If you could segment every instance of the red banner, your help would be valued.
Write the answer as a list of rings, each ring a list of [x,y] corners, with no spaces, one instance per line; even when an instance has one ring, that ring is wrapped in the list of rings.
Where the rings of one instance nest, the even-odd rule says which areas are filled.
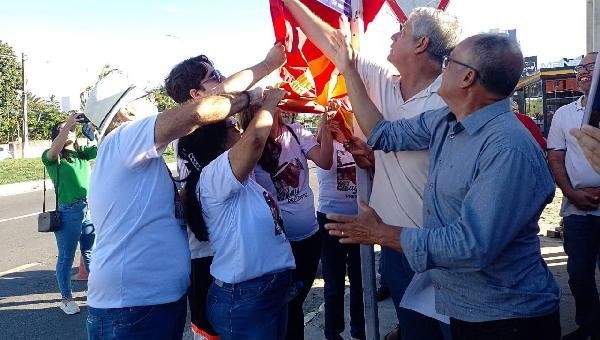
[[[284,44],[287,52],[287,62],[281,70],[280,75],[284,82],[280,86],[290,93],[287,97],[282,109],[295,112],[324,112],[324,107],[331,98],[343,97],[346,93],[345,84],[342,77],[337,71],[333,63],[311,42],[307,38],[287,9],[283,5],[280,0],[270,0],[270,7],[276,41]],[[341,22],[341,16],[348,12],[349,8],[348,0],[344,2],[328,0],[301,0],[305,5],[314,13],[334,28],[340,28]],[[385,0],[365,1],[363,10],[364,14],[363,20],[365,29],[379,11]]]

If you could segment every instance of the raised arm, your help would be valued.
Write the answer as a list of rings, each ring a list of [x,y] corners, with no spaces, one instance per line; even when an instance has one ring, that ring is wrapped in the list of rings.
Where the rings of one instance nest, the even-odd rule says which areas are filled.
[[[319,130],[320,136],[320,144],[312,148],[309,152],[307,156],[312,161],[321,168],[326,170],[330,169],[333,163],[332,156],[333,158],[333,139],[331,131],[329,125],[327,114],[323,113],[321,118]]]
[[[331,56],[333,52],[333,42],[332,37],[335,29],[318,17],[308,8],[298,0],[282,0],[283,3],[295,19],[310,41],[316,45],[325,55],[331,59]]]
[[[256,165],[260,157],[268,136],[269,136],[273,122],[273,116],[277,105],[284,95],[286,91],[279,89],[270,89],[265,92],[265,98],[261,107],[255,114],[239,141],[232,147],[228,154],[229,160],[234,175],[240,182],[244,182]]]
[[[55,161],[60,153],[64,147],[69,135],[70,130],[79,122],[83,121],[82,113],[75,113],[69,117],[69,119],[65,122],[58,135],[52,142],[51,146],[47,154],[47,159],[50,161]]]
[[[349,44],[348,39],[341,30],[332,32],[331,37],[333,46],[330,58],[335,64],[340,73],[344,75],[349,98],[352,105],[353,112],[357,120],[359,126],[367,138],[369,138],[373,129],[379,120],[383,119],[383,117],[368,95],[366,88],[356,68],[356,54]]]
[[[190,133],[200,126],[217,122],[222,120],[238,112],[252,104],[259,103],[262,99],[262,89],[258,88],[253,90],[230,94],[224,94],[194,99],[187,102],[179,106],[165,111],[159,114],[155,126],[155,145],[157,149],[161,149],[174,140]]]
[[[247,90],[269,74],[283,65],[286,60],[285,50],[282,44],[278,43],[270,49],[264,60],[253,66],[237,72],[226,79],[220,84],[210,91],[208,94],[213,94],[228,93]]]

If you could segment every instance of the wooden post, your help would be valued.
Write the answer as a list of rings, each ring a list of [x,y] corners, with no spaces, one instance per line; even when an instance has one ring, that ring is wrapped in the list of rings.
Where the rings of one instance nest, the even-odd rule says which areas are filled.
[[[361,268],[365,322],[366,340],[380,340],[379,328],[378,309],[376,295],[376,282],[375,259],[374,247],[371,245],[360,245]],[[364,30],[363,17],[363,0],[352,0],[352,16],[350,21],[351,39],[351,44],[355,51],[359,50],[361,37]],[[370,197],[372,184],[372,172],[357,167],[357,199],[368,202]],[[358,125],[354,124],[355,131],[358,132]]]

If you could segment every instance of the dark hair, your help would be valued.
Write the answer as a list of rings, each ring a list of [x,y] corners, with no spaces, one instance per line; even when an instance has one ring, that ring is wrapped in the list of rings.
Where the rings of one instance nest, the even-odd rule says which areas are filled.
[[[202,214],[201,204],[196,194],[196,189],[202,169],[223,153],[223,147],[227,137],[227,128],[226,121],[221,121],[216,123],[203,126],[195,130],[190,134],[179,139],[177,153],[179,157],[185,161],[186,166],[190,172],[185,179],[185,190],[186,194],[185,213],[186,219],[189,227],[199,241],[204,241],[208,240],[208,231],[204,220]]]
[[[51,128],[51,140],[54,141],[57,137],[59,134],[61,130],[61,125],[65,123],[65,121],[57,123]],[[68,162],[71,163],[73,162],[70,151],[68,150],[63,146],[60,153],[60,157],[64,159]],[[87,157],[82,151],[76,140],[75,140],[73,144],[74,148],[80,159],[87,159]]]
[[[200,55],[189,59],[188,59],[176,65],[165,79],[165,88],[168,95],[176,102],[182,104],[191,98],[189,91],[196,88],[205,91],[205,89],[200,82],[206,77],[207,71],[205,64],[213,65],[212,61],[204,55]]]
[[[517,42],[505,35],[497,34],[482,34],[475,37],[471,53],[471,57],[478,72],[482,86],[491,93],[504,97],[508,97],[513,93],[522,73],[524,65],[523,55]]]

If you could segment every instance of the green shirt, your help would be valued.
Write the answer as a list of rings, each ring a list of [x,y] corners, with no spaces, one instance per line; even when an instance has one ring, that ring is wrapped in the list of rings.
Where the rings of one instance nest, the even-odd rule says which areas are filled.
[[[58,202],[62,204],[71,204],[83,199],[87,198],[88,193],[90,173],[91,169],[89,160],[95,159],[97,152],[97,146],[82,147],[81,151],[84,157],[80,158],[79,154],[75,151],[68,150],[71,156],[71,163],[60,156],[60,166],[58,167],[57,159],[53,161],[48,160],[47,154],[48,150],[45,150],[42,155],[42,160],[54,185],[56,191],[57,175],[57,167],[60,172],[58,192]]]

